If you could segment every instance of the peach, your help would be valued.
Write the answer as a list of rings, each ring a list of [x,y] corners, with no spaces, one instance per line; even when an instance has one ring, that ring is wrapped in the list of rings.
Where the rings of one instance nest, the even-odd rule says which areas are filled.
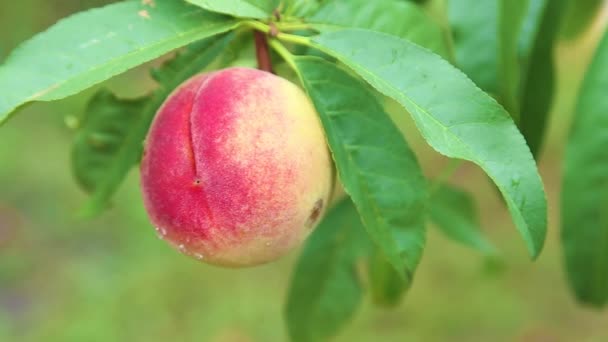
[[[148,134],[141,166],[141,181],[145,207],[160,236],[182,252],[211,264],[233,267],[249,266],[273,261],[298,246],[318,223],[327,206],[333,184],[334,170],[320,121],[309,99],[297,86],[284,79],[262,71],[246,68],[230,68],[210,73],[200,74],[187,81],[174,91],[160,108]]]

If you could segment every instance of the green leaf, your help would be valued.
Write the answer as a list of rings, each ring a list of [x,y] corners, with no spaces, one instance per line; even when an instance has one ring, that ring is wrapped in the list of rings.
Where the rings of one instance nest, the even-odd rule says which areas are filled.
[[[224,49],[234,37],[234,33],[230,33],[220,38],[207,40],[191,45],[181,54],[173,60],[166,63],[161,70],[155,72],[155,78],[162,82],[145,106],[141,108],[142,113],[137,122],[133,123],[119,150],[114,153],[112,158],[107,160],[111,163],[105,166],[104,176],[97,181],[98,185],[83,210],[83,216],[92,216],[98,214],[106,208],[112,196],[128,173],[139,161],[143,152],[143,143],[151,123],[157,110],[173,90],[192,76],[200,72],[214,60]]]
[[[532,256],[537,257],[542,249],[546,235],[547,215],[546,200],[542,182],[531,154],[524,140],[506,111],[492,98],[479,89],[463,74],[438,56],[410,42],[391,36],[367,30],[350,29],[343,31],[323,34],[312,38],[312,43],[322,51],[337,58],[350,67],[380,92],[394,99],[410,112],[418,128],[428,143],[439,152],[449,157],[472,161],[481,167],[497,185],[504,197],[516,225],[524,239]]]
[[[602,308],[608,303],[608,150],[608,114],[608,99],[605,94],[608,87],[608,33],[603,37],[583,84],[576,109],[576,114],[566,150],[563,189],[561,200],[562,225],[561,235],[565,258],[565,264],[570,284],[580,302]]]
[[[368,264],[369,283],[372,299],[376,305],[384,307],[393,307],[399,304],[404,295],[411,285],[411,282],[401,277],[391,264],[386,261],[386,259],[376,247],[369,259]]]
[[[519,34],[519,50],[520,60],[523,69],[524,68],[529,58],[535,42],[536,38],[539,33],[541,24],[546,7],[549,0],[527,0],[528,6],[520,33]]]
[[[220,56],[211,64],[205,68],[208,70],[218,70],[235,66],[257,68],[256,49],[254,39],[252,39],[251,31],[236,31],[233,40],[227,45],[223,49]]]
[[[457,65],[481,88],[486,91],[492,93],[498,92],[498,9],[498,0],[448,0],[448,15],[452,29],[455,48]]]
[[[368,29],[393,35],[406,39],[425,47],[443,56],[447,56],[447,51],[440,26],[431,19],[419,6],[409,2],[394,0],[333,0],[325,3],[307,22],[314,23],[316,28],[326,32],[347,27]]]
[[[556,88],[556,65],[554,54],[565,6],[565,0],[532,0],[531,4],[545,2],[545,6],[541,7],[540,15],[533,20],[527,25],[536,27],[535,33],[532,37],[532,43],[524,56],[522,69],[523,73],[520,92],[521,96],[520,113],[520,128],[534,156],[538,157],[547,126],[547,122]]]
[[[270,17],[272,13],[272,11],[278,7],[279,0],[185,0],[188,2],[202,8],[210,11],[229,15],[237,17],[246,18],[266,19]]]
[[[481,234],[479,219],[475,207],[473,198],[467,193],[451,186],[444,185],[440,187],[432,194],[430,204],[430,215],[431,219],[441,231],[449,238],[464,245],[475,249],[487,255],[496,255],[496,248]]]
[[[102,89],[90,101],[87,107],[85,115],[79,124],[79,128],[75,137],[72,152],[72,170],[79,184],[88,192],[93,192],[105,177],[108,170],[130,131],[140,117],[142,110],[149,98],[147,97],[135,99],[119,99],[108,90]]]
[[[288,16],[292,16],[302,18],[306,18],[317,11],[319,8],[322,0],[287,0],[285,9],[284,14]]]
[[[519,59],[519,51],[518,51],[520,35],[529,4],[529,0],[500,0],[499,4],[498,45],[499,50],[498,57],[499,88],[501,97],[501,102],[517,123],[519,120],[519,98],[518,94],[520,78],[521,73]]]
[[[341,68],[320,58],[312,57],[302,57],[294,59],[304,87],[310,96],[321,118],[342,184],[354,203],[371,238],[400,275],[410,281],[422,255],[425,239],[425,202],[427,198],[426,183],[416,159],[400,132],[378,102],[371,89],[364,83]]]
[[[81,91],[95,84],[191,42],[235,28],[236,22],[225,17],[209,13],[178,1],[164,0],[156,0],[154,7],[140,4],[140,2],[122,2],[76,14],[60,21],[49,29],[24,43],[11,54],[0,68],[0,123],[4,122],[12,111],[22,104],[32,101],[48,101],[63,98]]]
[[[290,337],[295,342],[323,341],[336,334],[342,326],[352,318],[362,299],[362,288],[357,273],[357,262],[370,247],[357,212],[350,200],[345,200],[331,211],[311,235],[295,268],[288,294],[285,313]]]
[[[585,31],[584,30],[590,27],[594,19],[600,11],[601,7],[604,2],[603,0],[568,0],[564,22],[561,32],[567,39],[573,39]]]

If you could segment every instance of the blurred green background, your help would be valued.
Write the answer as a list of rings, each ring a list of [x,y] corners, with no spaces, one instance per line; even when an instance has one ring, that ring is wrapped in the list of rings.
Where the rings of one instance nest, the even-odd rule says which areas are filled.
[[[72,179],[69,162],[72,133],[65,124],[66,116],[79,116],[88,98],[94,93],[94,89],[60,102],[35,104],[27,107],[0,129],[0,341],[285,341],[287,337],[282,311],[291,271],[298,252],[276,263],[245,270],[226,270],[204,265],[183,256],[158,239],[144,212],[139,192],[137,172],[133,172],[116,197],[112,209],[94,220],[83,221],[76,218],[76,212],[87,198]],[[606,17],[600,13],[597,25],[576,40],[564,41],[559,46],[559,92],[554,107],[550,133],[540,167],[548,191],[550,211],[550,233],[544,253],[537,262],[530,262],[524,246],[496,192],[477,168],[466,164],[452,178],[453,182],[473,192],[478,200],[484,231],[502,251],[503,261],[486,260],[475,252],[450,242],[432,230],[414,285],[402,305],[395,309],[385,310],[374,308],[368,298],[354,320],[335,340],[342,341],[608,341],[608,312],[599,312],[579,307],[570,296],[562,269],[558,238],[560,162],[577,90]],[[0,2],[0,60],[19,43],[70,13],[109,2],[101,0],[22,0]],[[153,87],[145,66],[103,84],[125,97],[138,95]],[[428,148],[408,129],[408,137],[415,147],[428,175],[437,174],[446,161]]]

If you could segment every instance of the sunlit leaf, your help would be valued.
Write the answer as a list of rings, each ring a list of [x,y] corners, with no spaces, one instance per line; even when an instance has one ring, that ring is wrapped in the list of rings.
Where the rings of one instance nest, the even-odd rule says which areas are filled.
[[[321,4],[322,0],[285,0],[285,8],[284,13],[289,16],[302,17],[307,17],[317,11]]]
[[[154,6],[132,1],[118,3],[76,14],[60,21],[49,29],[24,43],[13,52],[0,67],[0,123],[6,120],[9,114],[22,104],[33,101],[48,101],[63,98],[77,93],[93,85],[189,43],[229,30],[237,25],[235,21],[226,17],[210,13],[185,4],[180,1],[164,0],[156,0]]]
[[[318,24],[314,26],[324,31],[329,31],[346,27],[367,29],[390,34],[406,39],[425,47],[443,56],[447,56],[447,51],[442,32],[440,26],[429,17],[419,6],[409,2],[394,0],[336,0],[326,2],[312,17],[307,19],[308,22]]]
[[[270,17],[272,13],[272,11],[278,7],[279,1],[277,0],[185,0],[188,2],[210,11],[229,15],[237,17],[251,18],[264,19]]]
[[[544,189],[534,161],[525,141],[506,111],[492,98],[478,88],[463,74],[438,56],[414,44],[396,37],[367,30],[351,29],[337,32],[327,33],[312,38],[313,45],[349,66],[380,92],[394,99],[410,112],[418,128],[428,143],[439,152],[449,157],[471,161],[480,166],[496,184],[504,197],[515,224],[525,241],[532,256],[537,257],[543,247],[547,225],[547,210]]]

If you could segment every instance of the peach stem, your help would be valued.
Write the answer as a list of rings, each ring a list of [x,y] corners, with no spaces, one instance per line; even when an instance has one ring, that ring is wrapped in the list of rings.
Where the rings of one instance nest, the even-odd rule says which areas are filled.
[[[258,63],[258,69],[268,72],[273,73],[271,57],[266,35],[263,32],[255,30],[254,32],[254,36],[256,48],[256,55]]]

